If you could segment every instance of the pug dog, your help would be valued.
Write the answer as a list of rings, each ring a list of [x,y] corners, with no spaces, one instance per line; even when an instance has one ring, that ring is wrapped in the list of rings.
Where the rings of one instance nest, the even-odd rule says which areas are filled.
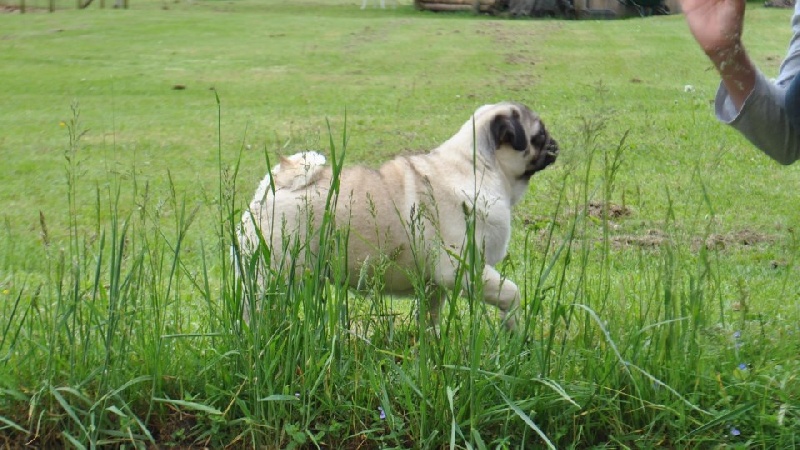
[[[344,168],[338,174],[338,191],[330,192],[337,178],[323,155],[315,152],[303,152],[284,158],[262,181],[239,227],[239,252],[246,257],[256,251],[260,242],[270,247],[270,266],[304,270],[303,262],[319,260],[304,253],[318,254],[320,226],[327,210],[337,226],[349,229],[345,258],[349,283],[355,287],[367,276],[374,276],[380,262],[383,291],[388,293],[413,294],[413,277],[422,277],[429,288],[428,310],[435,327],[438,322],[439,312],[446,292],[465,280],[457,280],[461,257],[468,242],[468,229],[473,230],[476,248],[481,252],[483,301],[498,308],[505,327],[515,329],[514,313],[520,302],[519,288],[493,267],[505,257],[511,236],[512,210],[526,192],[532,176],[555,162],[560,149],[538,115],[521,103],[504,102],[480,107],[451,138],[427,154],[396,157],[376,169],[357,166]],[[245,305],[245,319],[249,320],[249,307]]]

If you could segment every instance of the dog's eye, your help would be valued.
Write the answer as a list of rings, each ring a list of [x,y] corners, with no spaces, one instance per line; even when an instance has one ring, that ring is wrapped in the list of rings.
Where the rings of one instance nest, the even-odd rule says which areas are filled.
[[[546,144],[548,139],[547,134],[543,126],[536,135],[532,136],[531,141],[532,146],[538,149],[544,148]]]

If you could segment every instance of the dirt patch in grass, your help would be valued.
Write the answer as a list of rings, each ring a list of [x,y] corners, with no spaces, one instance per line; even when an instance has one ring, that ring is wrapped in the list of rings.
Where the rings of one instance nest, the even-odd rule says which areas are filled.
[[[691,247],[695,252],[703,248],[710,250],[728,250],[736,248],[742,248],[772,243],[778,240],[776,236],[745,229],[726,233],[712,234],[706,237],[696,237],[691,240]],[[670,238],[665,232],[655,229],[651,229],[639,234],[623,234],[610,237],[615,248],[635,247],[648,248],[656,248],[669,242]]]
[[[739,247],[747,247],[776,242],[776,236],[747,229],[743,229],[724,233],[717,233],[711,234],[706,237],[696,237],[691,240],[691,248],[696,251],[704,247],[710,250],[724,250]],[[649,229],[640,233],[622,234],[611,237],[612,244],[617,248],[631,247],[654,248],[669,242],[670,238],[665,232],[657,229]],[[630,217],[633,213],[631,209],[624,205],[608,204],[593,202],[586,207],[587,215],[596,219],[619,220]]]
[[[702,248],[710,250],[725,250],[774,243],[778,238],[774,235],[760,232],[747,228],[724,233],[716,233],[703,237],[698,236],[691,239],[691,248],[696,251]],[[668,243],[671,239],[667,233],[658,229],[646,229],[639,232],[614,234],[610,238],[613,247],[619,249],[627,247],[656,248]],[[633,212],[628,206],[613,204],[605,204],[598,202],[591,202],[585,209],[588,216],[598,220],[620,221],[633,216]],[[616,222],[611,228],[619,232],[624,227]]]
[[[775,236],[746,229],[722,234],[710,234],[707,238],[695,240],[694,247],[699,249],[702,245],[707,249],[713,249],[722,250],[737,246],[744,247],[767,243],[771,243],[777,240]]]
[[[22,9],[19,5],[0,5],[0,14],[7,13],[5,14],[26,13],[37,13],[48,12],[50,9],[38,7],[26,5],[24,11]]]
[[[170,411],[167,415],[152,422],[148,427],[155,444],[150,444],[147,448],[156,449],[169,448],[192,449],[209,449],[207,442],[200,442],[196,441],[197,427],[197,417],[180,411]],[[51,427],[46,429],[44,434],[32,435],[7,429],[0,433],[0,449],[26,449],[65,448],[66,439],[60,432]],[[11,415],[12,419],[16,417],[25,418],[25,412],[21,411],[15,416]]]
[[[505,55],[504,61],[510,65],[528,65],[532,66],[536,64],[536,59],[530,56],[516,53],[510,53]]]
[[[656,248],[668,242],[669,238],[663,231],[652,229],[646,231],[642,234],[630,234],[614,236],[611,239],[612,245],[616,248],[634,247],[645,248]]]
[[[489,22],[476,29],[475,33],[480,36],[484,36],[492,40],[500,50],[506,65],[517,67],[511,71],[508,67],[491,67],[487,70],[495,73],[502,81],[503,85],[507,91],[520,92],[529,92],[530,87],[538,83],[540,75],[538,70],[531,69],[541,61],[536,49],[538,45],[544,45],[549,35],[562,26],[553,22],[542,26],[521,28],[515,27],[510,28],[504,24]]]
[[[155,442],[162,444],[180,448],[206,448],[204,443],[196,442],[193,437],[197,423],[196,417],[192,415],[179,411],[172,411],[160,420],[156,421],[149,426],[149,430]]]
[[[631,216],[632,212],[631,209],[623,205],[609,204],[605,205],[601,203],[593,202],[587,206],[587,212],[590,217],[601,219],[606,215],[609,220],[622,218]]]

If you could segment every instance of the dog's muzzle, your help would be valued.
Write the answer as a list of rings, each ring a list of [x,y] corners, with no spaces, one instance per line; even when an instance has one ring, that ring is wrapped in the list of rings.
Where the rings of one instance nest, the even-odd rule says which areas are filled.
[[[559,152],[558,142],[551,138],[547,137],[545,144],[538,152],[537,157],[531,161],[521,178],[528,179],[536,173],[544,169],[555,162]]]

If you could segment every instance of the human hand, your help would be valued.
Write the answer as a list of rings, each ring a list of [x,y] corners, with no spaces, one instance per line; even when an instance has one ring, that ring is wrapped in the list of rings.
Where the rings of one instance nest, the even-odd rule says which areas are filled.
[[[707,55],[714,59],[736,50],[741,46],[746,0],[679,0],[691,32],[700,46]]]
[[[734,105],[739,111],[754,88],[756,80],[756,68],[745,51],[741,40],[743,28],[746,0],[680,0],[681,7],[685,16],[691,32],[702,49],[714,64],[718,71]]]

